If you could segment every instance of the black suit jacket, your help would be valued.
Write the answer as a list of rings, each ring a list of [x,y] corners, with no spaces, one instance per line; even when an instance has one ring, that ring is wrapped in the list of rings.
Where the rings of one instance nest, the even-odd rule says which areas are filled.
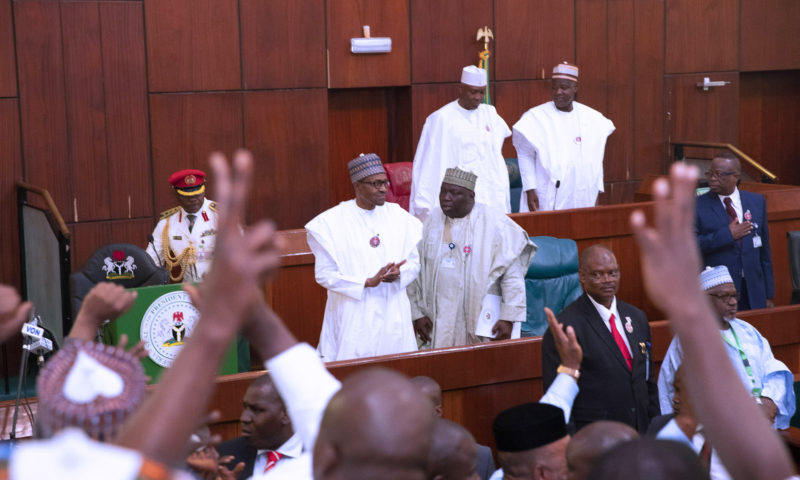
[[[255,461],[257,454],[257,449],[247,443],[243,437],[238,437],[222,443],[217,446],[220,457],[228,455],[234,456],[234,460],[227,465],[231,470],[240,462],[245,462],[245,469],[237,475],[237,480],[245,480],[249,478],[253,475],[253,470]]]
[[[622,334],[626,335],[632,351],[632,370],[629,369],[612,335],[589,298],[585,293],[558,315],[558,320],[566,326],[572,326],[583,351],[579,391],[573,406],[570,422],[570,427],[576,431],[590,423],[599,420],[612,420],[626,423],[641,433],[645,433],[651,418],[660,414],[660,410],[652,356],[643,354],[642,345],[648,350],[651,340],[651,334],[646,315],[639,309],[617,299],[617,308],[624,326],[629,316],[634,330],[629,334],[624,327]],[[543,388],[548,388],[555,378],[560,359],[552,336],[548,330],[543,339]],[[647,364],[649,360],[649,376],[646,380]]]

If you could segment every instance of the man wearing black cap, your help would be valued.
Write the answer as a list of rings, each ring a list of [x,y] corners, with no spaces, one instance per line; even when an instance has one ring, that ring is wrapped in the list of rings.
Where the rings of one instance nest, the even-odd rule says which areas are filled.
[[[371,153],[354,158],[347,164],[355,193],[355,199],[344,202],[318,215],[305,226],[308,244],[315,257],[315,281],[328,290],[328,295],[318,349],[325,362],[412,351],[417,349],[411,318],[410,304],[405,289],[416,277],[420,268],[416,245],[422,237],[422,224],[397,204],[385,202],[389,181],[378,155]]]
[[[179,205],[160,214],[159,220],[153,232],[151,241],[146,250],[155,263],[164,267],[170,272],[170,279],[173,283],[184,282],[190,283],[202,281],[210,265],[215,243],[217,223],[216,204],[205,198],[205,172],[195,169],[179,170],[172,174],[169,179]]]

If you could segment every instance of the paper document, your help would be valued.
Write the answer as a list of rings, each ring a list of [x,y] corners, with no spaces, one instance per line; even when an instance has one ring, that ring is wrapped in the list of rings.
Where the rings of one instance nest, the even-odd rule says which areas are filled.
[[[492,334],[492,329],[497,321],[500,320],[500,312],[501,296],[492,294],[486,294],[482,303],[481,311],[477,320],[475,334],[484,337],[493,338],[497,335]],[[521,322],[513,322],[511,338],[520,338]]]

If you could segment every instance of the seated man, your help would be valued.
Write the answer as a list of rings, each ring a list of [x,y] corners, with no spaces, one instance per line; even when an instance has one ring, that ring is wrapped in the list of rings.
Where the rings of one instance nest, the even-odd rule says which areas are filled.
[[[421,268],[419,276],[408,288],[415,330],[424,344],[436,348],[478,343],[494,338],[498,340],[512,338],[512,329],[518,339],[520,323],[526,320],[526,299],[524,276],[536,248],[524,230],[501,211],[475,202],[476,175],[456,168],[449,168],[446,172],[439,195],[440,206],[433,210],[423,226],[423,238],[419,245]]]
[[[255,473],[265,473],[280,463],[299,456],[302,452],[302,442],[294,432],[288,413],[269,375],[265,374],[254,380],[247,390],[243,399],[243,409],[240,419],[242,436],[225,442],[218,446],[217,450],[221,456],[233,456],[231,466],[243,462],[244,468],[237,477],[240,480],[248,479]]]
[[[651,335],[646,315],[639,309],[616,298],[620,277],[619,265],[612,251],[601,245],[594,245],[583,251],[580,260],[579,277],[585,293],[561,312],[558,319],[575,329],[578,341],[586,354],[580,367],[582,374],[578,381],[580,392],[575,401],[572,418],[576,431],[596,420],[613,420],[628,424],[641,433],[645,432],[651,418],[658,414],[658,398],[650,349]],[[547,388],[560,370],[552,335],[546,331],[542,344],[543,366],[543,386]]]
[[[431,449],[429,458],[428,475],[433,480],[478,480],[480,477],[476,471],[476,466],[478,451],[474,438],[464,427],[454,422],[439,417],[435,422],[432,437]]]
[[[628,425],[618,422],[601,420],[593,423],[575,434],[569,442],[566,451],[566,460],[568,473],[567,480],[587,480],[594,464],[608,452],[619,444],[640,438],[638,432]]]
[[[795,411],[795,397],[793,387],[793,375],[783,363],[774,358],[769,343],[752,325],[737,318],[738,296],[732,277],[725,266],[709,267],[700,274],[700,282],[703,289],[710,297],[714,308],[718,316],[721,336],[731,362],[748,391],[756,402],[760,404],[764,412],[775,428],[782,429],[788,428],[790,420]],[[663,414],[672,412],[673,386],[675,372],[682,361],[683,355],[680,342],[677,337],[672,340],[662,364],[658,382],[660,403]]]

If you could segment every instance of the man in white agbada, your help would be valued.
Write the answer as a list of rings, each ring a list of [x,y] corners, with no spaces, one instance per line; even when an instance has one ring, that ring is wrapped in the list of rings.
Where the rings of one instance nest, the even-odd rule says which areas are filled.
[[[737,290],[726,266],[709,267],[700,274],[700,282],[703,289],[711,298],[712,303],[720,319],[721,337],[731,361],[747,390],[762,407],[766,416],[773,422],[775,428],[784,429],[789,427],[789,423],[795,411],[795,396],[793,388],[793,375],[783,363],[774,358],[768,341],[750,324],[737,318]],[[675,372],[682,361],[683,353],[677,336],[672,341],[665,356],[658,379],[658,389],[662,414],[672,413],[673,383]]]
[[[554,66],[552,81],[553,101],[529,109],[513,127],[513,143],[517,152],[523,188],[519,211],[554,210],[595,206],[598,193],[604,191],[603,174],[603,158],[607,138],[615,129],[613,123],[599,112],[574,100],[578,89],[578,67],[565,63]]]
[[[526,320],[526,300],[524,275],[536,250],[525,231],[500,210],[476,202],[474,189],[476,184],[476,175],[456,168],[451,168],[446,171],[439,195],[441,206],[434,209],[424,223],[424,237],[420,247],[421,273],[408,289],[415,329],[421,340],[432,348],[471,344],[496,339],[518,338],[521,322]]]
[[[409,211],[423,222],[433,209],[439,205],[439,190],[446,168],[457,167],[478,174],[478,181],[475,188],[476,201],[510,214],[510,188],[507,168],[501,150],[504,141],[511,133],[506,123],[497,113],[495,107],[482,103],[487,83],[486,71],[475,66],[466,66],[462,72],[459,97],[427,117],[417,148],[413,165]]]
[[[329,291],[318,349],[324,361],[331,361],[413,351],[417,349],[406,288],[416,277],[419,271],[417,245],[422,235],[422,224],[397,204],[384,202],[389,182],[379,157],[374,154],[361,155],[348,163],[356,198],[339,204],[314,218],[306,226],[308,243],[315,257],[315,276],[318,283]]]

